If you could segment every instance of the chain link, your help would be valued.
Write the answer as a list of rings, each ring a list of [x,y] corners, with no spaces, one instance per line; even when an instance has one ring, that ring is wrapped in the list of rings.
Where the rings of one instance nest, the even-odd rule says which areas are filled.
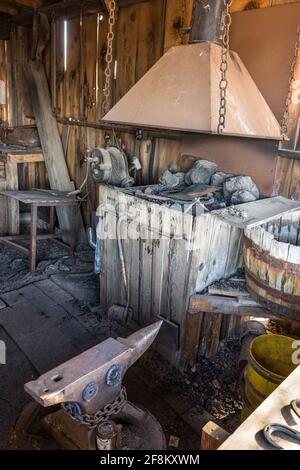
[[[217,131],[220,135],[225,128],[226,114],[226,99],[228,83],[227,77],[228,65],[229,42],[230,40],[229,36],[231,23],[231,19],[230,8],[232,4],[233,0],[224,0],[224,4],[226,8],[225,14],[223,15],[222,22],[222,40],[221,61],[220,68],[221,76],[220,85],[219,83],[220,95],[219,122]]]
[[[187,11],[186,4],[186,0],[182,0],[181,9],[181,29],[183,29],[185,24],[186,14],[186,9]],[[181,35],[181,44],[185,43],[184,42],[184,37],[185,36]]]
[[[126,388],[122,386],[119,394],[113,402],[108,404],[101,410],[97,412],[93,415],[85,414],[81,414],[75,411],[72,404],[66,403],[62,405],[63,410],[75,421],[86,426],[90,429],[94,429],[100,424],[107,421],[113,416],[119,414],[127,402],[127,395]]]
[[[116,21],[116,0],[110,0],[109,5],[109,17],[108,21],[109,25],[109,31],[107,35],[107,47],[106,58],[105,79],[105,83],[103,91],[104,97],[103,103],[103,107],[102,111],[104,116],[108,112],[110,104],[109,100],[111,92],[111,84],[112,66],[111,66],[113,59],[113,51],[114,33],[113,29]]]
[[[282,137],[287,138],[288,129],[289,125],[289,119],[290,115],[289,111],[290,105],[292,101],[293,89],[293,83],[295,79],[296,68],[298,60],[298,57],[300,45],[300,25],[298,25],[297,32],[297,39],[295,44],[295,48],[293,60],[291,66],[291,71],[289,81],[289,88],[284,115],[283,118],[281,127]]]

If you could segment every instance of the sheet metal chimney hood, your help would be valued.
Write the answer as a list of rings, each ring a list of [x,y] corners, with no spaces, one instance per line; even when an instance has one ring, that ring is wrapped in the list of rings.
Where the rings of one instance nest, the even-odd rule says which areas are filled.
[[[220,67],[221,59],[221,36],[220,31],[221,19],[224,14],[224,0],[195,0],[193,23],[190,35],[190,44],[171,48],[130,90],[102,119],[106,122],[133,126],[139,129],[143,127],[196,133],[217,134],[219,117],[220,97],[219,85],[221,77]],[[279,124],[237,53],[231,51],[228,55],[226,123],[223,135],[229,135],[277,140],[281,140],[281,130]]]

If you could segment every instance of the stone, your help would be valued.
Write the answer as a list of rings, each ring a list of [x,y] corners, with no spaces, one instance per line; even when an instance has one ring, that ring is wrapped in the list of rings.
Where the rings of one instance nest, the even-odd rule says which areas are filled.
[[[212,186],[217,186],[222,187],[224,182],[228,179],[234,176],[234,175],[228,173],[220,172],[216,172],[212,177],[210,182]]]
[[[191,184],[192,186],[191,175],[192,170],[188,171],[185,175],[185,179],[184,180],[186,185],[190,186]]]
[[[179,186],[180,182],[180,178],[175,175],[168,170],[167,170],[162,173],[162,174],[159,181],[160,181],[161,184],[167,187],[171,188]]]
[[[173,175],[177,177],[179,181],[179,185],[184,185],[185,183],[185,178],[186,174],[183,172],[178,172]]]
[[[231,200],[231,204],[232,204],[236,205],[254,201],[257,200],[256,196],[251,192],[244,190],[239,190],[241,191],[236,191],[236,192],[232,194]]]
[[[238,191],[247,191],[251,193],[255,196],[255,200],[259,199],[260,196],[259,189],[250,176],[238,176],[227,179],[224,183],[223,186],[223,192],[225,199],[230,200],[233,194]]]
[[[204,160],[197,160],[194,164],[192,169],[186,174],[185,182],[190,185],[193,184],[210,184],[212,176],[216,173],[218,169],[218,165],[216,163]]]
[[[221,387],[219,381],[216,379],[214,379],[212,383],[214,388],[219,390]]]

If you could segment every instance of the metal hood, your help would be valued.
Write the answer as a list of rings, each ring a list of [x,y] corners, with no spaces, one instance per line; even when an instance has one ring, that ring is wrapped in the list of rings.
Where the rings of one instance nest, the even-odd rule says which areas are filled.
[[[199,34],[201,42],[194,42],[188,45],[171,48],[131,89],[102,119],[106,122],[129,125],[139,128],[145,127],[197,133],[217,134],[219,118],[220,98],[220,86],[221,75],[220,68],[222,47],[218,44],[219,40],[212,42],[203,40],[203,34]],[[281,140],[281,130],[279,124],[237,53],[230,51],[228,55],[228,67],[227,76],[228,84],[226,100],[226,124],[222,135],[229,135],[268,139]],[[213,1],[209,17],[204,17],[201,31],[212,31],[211,25],[212,17],[216,23],[216,18],[222,11],[216,11],[216,4],[223,5],[223,3]],[[202,18],[207,10],[203,9]]]

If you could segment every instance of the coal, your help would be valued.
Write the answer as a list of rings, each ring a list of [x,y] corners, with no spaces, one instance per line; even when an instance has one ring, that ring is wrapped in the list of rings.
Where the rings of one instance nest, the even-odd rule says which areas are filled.
[[[174,176],[176,176],[179,180],[179,184],[180,186],[184,186],[185,184],[185,178],[186,174],[183,172],[177,172],[179,173],[175,173]]]
[[[233,194],[240,191],[246,191],[253,194],[255,200],[259,199],[260,195],[258,188],[250,176],[238,176],[227,179],[223,185],[223,190],[224,196],[226,200],[230,200]]]
[[[212,176],[211,181],[211,185],[213,186],[217,186],[222,187],[224,182],[228,179],[234,176],[234,175],[227,173],[221,172],[217,172]]]
[[[177,175],[172,173],[168,170],[167,170],[162,173],[162,174],[159,181],[160,181],[161,184],[169,188],[173,188],[179,186],[181,183],[182,185],[183,177],[181,176],[177,176],[178,174]]]
[[[212,176],[218,171],[218,165],[214,162],[203,160],[199,160],[194,163],[193,168],[186,174],[185,179],[185,183],[189,185],[194,184],[210,184]]]
[[[236,205],[254,201],[257,200],[257,199],[253,193],[245,190],[239,190],[241,191],[236,191],[236,192],[232,194],[231,200],[231,204],[232,204]]]

